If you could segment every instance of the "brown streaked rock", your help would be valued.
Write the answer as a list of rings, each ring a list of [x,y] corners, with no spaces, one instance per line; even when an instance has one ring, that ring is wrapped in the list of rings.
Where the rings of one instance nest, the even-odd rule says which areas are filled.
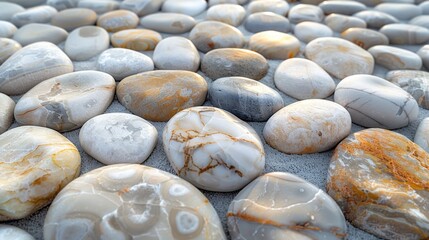
[[[264,31],[255,34],[250,38],[249,43],[249,49],[259,53],[268,59],[286,59],[295,57],[299,53],[300,49],[300,43],[298,39],[292,35],[280,32],[274,31]]]
[[[138,51],[149,51],[154,50],[157,44],[162,40],[162,36],[157,32],[151,30],[143,29],[127,29],[129,30],[124,30],[114,33],[111,37],[111,42],[114,47],[118,47],[130,49]]]
[[[365,49],[369,49],[373,46],[380,45],[388,45],[389,43],[389,39],[383,34],[377,31],[369,29],[363,28],[348,28],[347,30],[341,33],[341,38],[342,38],[354,43],[359,46]]]

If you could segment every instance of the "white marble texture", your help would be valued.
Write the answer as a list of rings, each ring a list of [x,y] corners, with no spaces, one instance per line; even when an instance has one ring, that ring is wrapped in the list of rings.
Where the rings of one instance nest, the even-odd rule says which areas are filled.
[[[141,18],[140,23],[143,27],[160,32],[175,34],[185,33],[191,30],[196,24],[196,20],[192,17],[185,14],[177,13],[167,13],[159,12],[152,14],[148,15]]]
[[[178,36],[162,39],[156,46],[153,53],[153,60],[155,65],[158,69],[165,70],[184,70],[196,72],[199,68],[200,64],[200,56],[198,51],[192,42],[186,38]]]
[[[25,231],[21,229],[11,225],[0,224],[0,239],[9,240],[7,239],[14,240],[35,240],[35,238]]]
[[[4,94],[0,93],[0,134],[1,134],[7,130],[13,122],[14,118],[13,114],[15,106],[15,102],[8,96]]]

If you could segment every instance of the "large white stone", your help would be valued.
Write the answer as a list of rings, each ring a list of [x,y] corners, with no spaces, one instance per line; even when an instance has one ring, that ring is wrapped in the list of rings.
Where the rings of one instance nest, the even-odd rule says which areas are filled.
[[[200,56],[198,51],[192,42],[186,38],[178,36],[175,36],[164,39],[159,42],[155,48],[153,55],[153,60],[157,68],[163,70],[184,70],[196,72],[199,68],[200,64]]]

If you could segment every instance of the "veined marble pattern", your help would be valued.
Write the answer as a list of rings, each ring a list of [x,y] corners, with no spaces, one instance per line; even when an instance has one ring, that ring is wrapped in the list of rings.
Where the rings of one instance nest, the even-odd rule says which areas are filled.
[[[411,94],[422,108],[429,109],[429,73],[425,71],[401,70],[392,71],[388,72],[386,76],[386,80],[388,80],[396,84],[406,91]]]

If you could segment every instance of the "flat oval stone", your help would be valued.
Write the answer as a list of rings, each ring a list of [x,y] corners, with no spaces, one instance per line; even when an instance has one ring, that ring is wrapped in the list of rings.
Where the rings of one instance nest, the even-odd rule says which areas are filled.
[[[191,41],[186,38],[177,36],[178,37],[169,37],[159,42],[154,51],[153,56],[153,60],[157,69],[166,70],[184,70],[196,72],[199,68],[200,64],[200,56],[196,48]]]
[[[372,28],[378,29],[388,24],[398,23],[400,21],[399,20],[389,14],[381,12],[374,10],[367,10],[356,13],[352,16],[359,18],[363,20],[367,23],[367,27]]]
[[[156,129],[151,123],[135,115],[124,113],[110,113],[97,116],[87,121],[80,130],[79,135],[79,141],[84,151],[97,160],[104,164],[132,163],[139,164],[143,163],[149,156],[152,152],[157,142],[158,137],[158,133]]]
[[[51,23],[52,25],[60,27],[66,30],[67,31],[71,31],[75,29],[83,26],[92,25],[96,22],[97,16],[96,12],[90,9],[82,8],[74,8],[72,9],[67,9],[62,11],[58,13],[52,18]]]
[[[45,0],[30,0],[32,1],[26,0],[3,0],[5,1],[13,3],[18,4],[25,8],[28,8],[43,4],[47,1]]]
[[[79,152],[75,145],[66,138],[54,130],[33,126],[21,126],[8,131],[0,135],[0,147],[2,150],[2,155],[0,167],[1,174],[0,179],[0,190],[2,198],[0,202],[0,221],[16,220],[24,218],[34,213],[49,204],[63,187],[79,175],[81,160]]]
[[[248,13],[250,14],[258,12],[270,12],[281,15],[282,16],[286,16],[289,10],[289,5],[286,1],[280,0],[266,0],[262,1],[251,1],[247,8]]]
[[[420,15],[422,16],[418,16],[410,20],[408,23],[412,25],[420,26],[422,27],[429,28],[429,16],[427,15]]]
[[[429,73],[425,71],[401,70],[392,71],[388,72],[385,79],[394,83],[412,95],[417,102],[422,108],[429,109]]]
[[[47,79],[63,74],[73,72],[73,64],[66,54],[53,44],[48,42],[39,42],[27,46],[16,52],[0,66],[0,92],[10,95],[18,95],[23,94],[39,83]]]
[[[167,0],[163,3],[162,8],[162,12],[167,12],[180,13],[192,16],[195,16],[200,14],[205,10],[207,6],[207,2],[204,0]]]
[[[98,14],[102,14],[119,9],[119,3],[115,1],[105,0],[80,0],[78,3],[77,7],[81,8],[85,8],[90,9],[94,11]]]
[[[184,109],[195,106],[202,105],[205,101],[208,89],[206,81],[199,75],[195,73],[187,71],[171,70],[157,70],[143,73],[131,76],[124,79],[118,84],[116,93],[120,103],[133,113],[149,121],[167,121],[177,113]]]
[[[326,98],[333,94],[336,86],[334,81],[330,75],[318,65],[310,60],[298,58],[292,58],[294,59],[289,59],[281,63],[277,68],[274,75],[274,82],[276,87],[287,95],[300,100],[314,98]]]
[[[424,66],[428,69],[429,69],[429,45],[425,45],[419,49],[417,53],[421,58]]]
[[[298,4],[291,8],[288,15],[288,18],[291,22],[296,24],[302,22],[307,21],[318,22],[322,22],[323,18],[324,18],[324,14],[321,8],[320,7],[308,4]]]
[[[274,113],[284,107],[284,101],[278,92],[262,83],[256,81],[252,79],[241,77],[225,77],[217,80],[212,83],[209,89],[210,100],[214,107],[217,107],[225,110],[233,114],[244,121],[259,122],[268,120]]]
[[[211,50],[219,48],[240,48],[244,46],[244,37],[240,30],[234,27],[227,24],[215,21],[204,21],[199,23],[192,29],[190,33],[189,38],[199,50],[205,53]]]
[[[15,102],[8,96],[4,94],[0,93],[0,134],[1,134],[7,130],[11,125],[14,119],[13,113],[14,111],[15,106]]]
[[[112,46],[116,47],[125,48],[138,51],[149,51],[154,50],[157,44],[162,40],[162,36],[157,32],[151,30],[143,29],[127,29],[129,30],[124,30],[114,33],[111,37]]]
[[[123,9],[128,10],[133,12],[137,14],[139,16],[144,16],[150,14],[155,13],[159,11],[164,1],[165,0],[126,0],[122,2],[121,1],[120,8]]]
[[[427,152],[429,152],[429,118],[427,117],[423,119],[418,126],[414,139],[414,142]]]
[[[265,154],[261,140],[253,128],[245,122],[225,111],[214,107],[202,106],[204,107],[195,107],[184,110],[175,115],[166,125],[162,136],[163,138],[164,150],[170,163],[177,174],[197,187],[205,190],[221,192],[228,192],[238,190],[242,188],[251,181],[262,173],[265,163]]]
[[[413,18],[422,14],[422,9],[414,4],[402,3],[397,3],[391,2],[393,3],[387,2],[389,3],[382,3],[375,6],[374,10],[375,10],[389,14],[395,17],[400,20],[409,20]]]
[[[109,35],[106,30],[102,28],[94,26],[85,26],[76,29],[71,32],[67,38],[65,45],[65,51],[69,57],[73,60],[78,61],[82,61],[87,60],[99,54],[105,50],[109,48],[110,43],[109,39]]]
[[[17,30],[17,29],[12,23],[5,21],[0,20],[0,38],[12,38],[12,37]],[[0,7],[1,9],[1,4]],[[1,12],[0,14],[1,16]]]
[[[207,12],[206,20],[219,21],[236,27],[240,25],[244,19],[246,15],[246,11],[242,6],[234,4],[220,4],[209,8]]]
[[[5,239],[24,240],[35,240],[35,238],[25,231],[17,227],[10,225],[0,224],[0,239]]]
[[[0,65],[3,63],[11,56],[16,52],[20,50],[22,47],[19,43],[14,40],[6,38],[0,38]]]
[[[143,27],[154,30],[160,32],[174,34],[178,34],[188,32],[195,26],[196,20],[192,17],[184,14],[176,13],[163,13],[159,12],[159,13],[150,14],[142,18],[140,22]]]
[[[334,147],[350,133],[352,123],[350,115],[344,107],[332,101],[317,99],[309,99],[296,102],[283,108],[272,116],[267,122],[263,131],[263,135],[266,142],[272,147],[282,152],[289,154],[302,154],[317,153],[329,150]]]
[[[284,33],[273,31],[265,31],[257,33],[250,37],[249,44],[249,49],[259,53],[268,59],[286,59],[295,57],[299,53],[300,49],[300,44],[299,40],[292,35]]]
[[[76,8],[77,4],[80,1],[78,0],[47,0],[46,3],[46,4],[51,6],[55,8],[59,11],[64,10],[70,8]]]
[[[422,14],[426,15],[429,14],[429,2],[425,1],[424,1],[420,3],[419,6],[422,10]]]
[[[17,4],[9,2],[0,2],[0,20],[9,21],[10,21],[13,15],[17,13],[25,11],[25,8]]]
[[[11,21],[15,26],[20,27],[26,24],[33,23],[49,23],[54,15],[57,14],[57,10],[54,8],[50,6],[44,5],[45,6],[40,6],[27,9],[25,11],[19,12],[13,15],[11,19]]]
[[[150,71],[154,70],[154,64],[151,58],[139,52],[127,49],[117,48],[113,48],[105,51],[98,57],[96,69],[99,71],[107,73],[113,77],[114,77],[116,81],[119,81],[126,77],[142,72]]]
[[[294,29],[294,35],[300,40],[306,43],[307,43],[317,38],[326,37],[332,37],[334,34],[332,30],[327,26],[323,24],[315,22],[311,22],[307,21],[306,22],[302,22],[296,25]]]
[[[319,38],[312,41],[305,47],[305,56],[310,60],[316,63],[333,76],[340,80],[348,76],[359,74],[372,74],[374,67],[374,59],[371,54],[361,48],[350,42],[339,38],[326,37],[324,38]]]
[[[43,41],[50,42],[54,44],[58,44],[66,40],[68,33],[64,29],[54,26],[48,24],[30,23],[18,29],[14,34],[13,39],[19,43],[24,46],[34,43]]]
[[[252,79],[259,80],[263,78],[267,74],[269,66],[267,60],[261,55],[255,52],[243,49],[227,48],[223,49],[217,49],[209,52],[203,57],[201,65],[201,69],[204,74],[213,80],[224,77],[235,76],[247,77]]]
[[[48,127],[61,132],[69,131],[80,127],[88,120],[95,116],[102,114],[112,102],[115,91],[115,82],[112,76],[105,73],[94,71],[78,71],[49,79],[37,85],[29,91],[20,99],[16,105],[14,113],[16,121],[25,125],[34,125]]]
[[[413,52],[403,49],[395,47],[379,45],[380,46],[375,46],[368,49],[368,52],[372,54],[374,58],[376,63],[390,70],[398,70],[402,69],[419,70],[422,66],[422,60],[418,55]]]
[[[329,27],[334,31],[340,33],[350,28],[366,28],[366,22],[360,18],[347,16],[346,15],[336,14],[329,14],[325,19],[325,24]]]
[[[248,0],[208,0],[208,2],[209,6],[213,6],[219,4],[227,4],[225,3],[234,4],[238,4],[242,5],[248,2]]]
[[[335,0],[331,1],[323,1],[323,2],[319,4],[319,6],[323,11],[325,15],[328,15],[333,13],[347,15],[352,15],[358,12],[366,10],[367,8],[365,5],[359,2],[349,1],[344,1]]]
[[[423,239],[429,236],[428,204],[426,200],[429,175],[427,167],[429,154],[404,136],[394,132],[382,129],[368,129],[353,134],[338,145],[331,160],[326,187],[328,192],[340,206],[348,220],[355,226],[378,237],[388,239]]]
[[[388,45],[389,43],[389,39],[383,34],[377,31],[369,29],[363,28],[350,28],[345,31],[341,33],[341,38],[342,38],[354,43],[359,46],[365,49],[368,49],[374,46],[379,45]]]
[[[108,12],[98,17],[97,24],[97,26],[101,27],[105,29],[109,32],[116,32],[127,29],[131,29],[136,28],[139,22],[139,19],[137,15],[133,12],[126,10],[116,10],[114,11]]]
[[[366,127],[376,127],[388,129],[396,129],[407,126],[418,117],[419,109],[418,104],[411,95],[396,85],[376,76],[359,74],[345,78],[337,85],[334,97],[335,101],[346,108],[349,112],[352,118],[353,123]]]
[[[390,24],[386,25],[380,29],[380,32],[384,34],[388,37],[391,44],[422,44],[426,43],[429,39],[429,29],[422,27],[409,24],[404,24],[400,23],[398,24]]]
[[[239,192],[229,206],[227,217],[228,228],[232,239],[245,239],[249,240],[270,239],[274,240],[293,239],[344,239],[347,234],[347,227],[345,219],[339,207],[331,197],[322,190],[298,176],[289,173],[281,172],[270,172],[256,179]],[[303,228],[302,223],[308,224]]]
[[[119,164],[100,168],[93,170],[72,182],[57,196],[48,211],[44,225],[44,236],[46,240],[63,239],[70,239],[76,237],[76,232],[84,239],[93,238],[100,239],[106,236],[113,236],[117,239],[124,239],[128,238],[135,239],[148,237],[158,239],[189,239],[226,240],[221,223],[216,211],[205,196],[197,189],[189,183],[176,176],[160,170],[142,165],[132,164]]]
[[[280,32],[284,32],[286,33],[290,31],[290,24],[288,19],[283,16],[270,12],[257,12],[249,15],[245,21],[244,26],[247,31],[255,33],[265,31],[271,30]]]

